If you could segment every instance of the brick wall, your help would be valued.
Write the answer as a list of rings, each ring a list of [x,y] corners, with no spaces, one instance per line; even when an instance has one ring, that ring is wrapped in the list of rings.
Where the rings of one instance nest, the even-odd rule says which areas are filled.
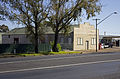
[[[76,28],[75,26],[74,31],[74,39],[73,50],[89,50],[87,49],[91,50],[95,50],[96,49],[96,42],[94,41],[95,42],[93,45],[92,42],[92,38],[95,38],[96,41],[96,31],[95,27],[91,25],[88,23],[83,23],[85,24],[80,24],[80,26]],[[78,44],[78,38],[82,38],[82,44]],[[98,29],[98,33],[97,36],[98,34],[97,40],[98,44],[97,45],[99,44],[99,31]]]

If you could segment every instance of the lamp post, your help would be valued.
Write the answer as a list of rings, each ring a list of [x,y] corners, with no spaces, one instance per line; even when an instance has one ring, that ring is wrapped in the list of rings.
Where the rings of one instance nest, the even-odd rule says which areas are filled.
[[[117,12],[114,12],[110,14],[98,23],[97,24],[98,20],[101,20],[99,19],[92,19],[96,21],[96,53],[97,51],[97,26],[101,23],[112,15],[115,14],[117,14]]]

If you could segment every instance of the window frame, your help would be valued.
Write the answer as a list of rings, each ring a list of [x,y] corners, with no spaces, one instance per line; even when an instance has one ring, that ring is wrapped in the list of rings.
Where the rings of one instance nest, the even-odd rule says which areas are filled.
[[[9,38],[12,36],[8,35],[8,39]]]
[[[83,45],[83,38],[79,37],[77,39],[77,45]]]
[[[91,45],[96,45],[96,38],[91,38]]]

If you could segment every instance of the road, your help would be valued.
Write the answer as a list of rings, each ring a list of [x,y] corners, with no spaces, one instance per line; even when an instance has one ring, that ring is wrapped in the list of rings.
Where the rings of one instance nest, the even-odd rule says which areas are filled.
[[[48,56],[32,57],[28,57],[10,58],[1,58],[0,61],[0,79],[120,79],[120,53],[111,53],[109,54],[94,54],[76,55],[66,55]]]

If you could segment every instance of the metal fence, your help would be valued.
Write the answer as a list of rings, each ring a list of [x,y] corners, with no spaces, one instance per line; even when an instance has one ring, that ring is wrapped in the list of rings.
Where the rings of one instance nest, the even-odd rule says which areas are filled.
[[[0,54],[3,53],[16,53],[14,52],[19,53],[34,53],[34,45],[32,44],[0,44]],[[51,46],[48,44],[39,44],[38,48],[39,52],[43,51],[41,52],[51,51]]]

